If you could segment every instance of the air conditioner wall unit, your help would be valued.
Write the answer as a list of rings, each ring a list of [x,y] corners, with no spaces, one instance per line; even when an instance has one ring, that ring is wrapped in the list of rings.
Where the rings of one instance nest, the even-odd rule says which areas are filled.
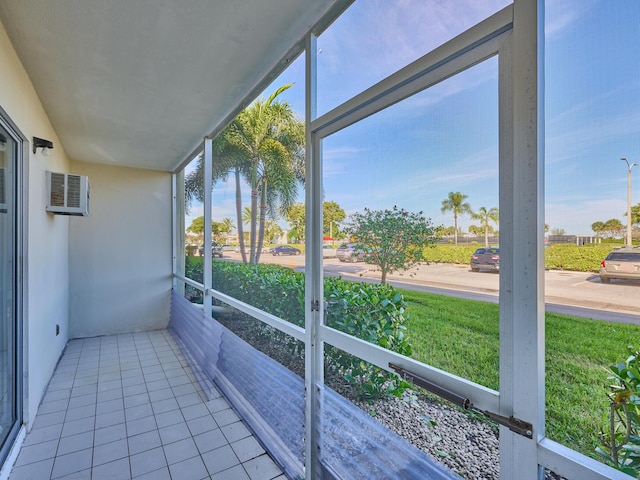
[[[90,188],[88,177],[70,174],[52,172],[46,171],[47,201],[46,211],[55,214],[77,216],[89,216],[89,210]]]

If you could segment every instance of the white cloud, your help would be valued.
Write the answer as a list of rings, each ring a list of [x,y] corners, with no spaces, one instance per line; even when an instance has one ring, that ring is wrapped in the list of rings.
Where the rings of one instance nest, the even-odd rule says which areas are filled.
[[[545,36],[548,41],[568,30],[569,26],[576,22],[587,13],[589,9],[593,7],[595,0],[580,0],[578,9],[576,3],[563,0],[546,0],[545,5],[545,9],[547,13],[545,16]]]

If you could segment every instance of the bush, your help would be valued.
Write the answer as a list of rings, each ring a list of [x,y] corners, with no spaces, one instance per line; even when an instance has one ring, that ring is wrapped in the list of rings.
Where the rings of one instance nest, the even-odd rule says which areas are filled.
[[[608,431],[601,434],[601,441],[606,450],[597,447],[596,452],[616,468],[636,478],[640,478],[640,351],[628,346],[629,355],[625,361],[609,366],[613,375],[607,378],[614,383],[610,387],[610,409]]]
[[[406,335],[405,314],[406,303],[402,294],[393,287],[385,284],[352,283],[338,278],[324,278],[325,298],[327,302],[327,325],[336,329],[406,356],[411,356],[412,348]],[[350,384],[356,389],[359,399],[374,399],[386,394],[401,395],[409,384],[379,368],[361,360],[332,346],[327,346],[327,355],[330,359],[329,368],[336,368]]]
[[[545,269],[578,271],[598,273],[601,262],[616,245],[612,244],[587,244],[583,246],[578,246],[571,244],[554,244],[544,249],[545,257]],[[471,256],[479,245],[439,245],[425,247],[423,251],[423,257],[425,261],[435,263],[468,264]]]
[[[248,303],[258,308],[299,326],[304,326],[304,274],[277,265],[261,264],[249,264],[214,261],[212,272],[212,284],[213,288],[235,298]]]
[[[612,245],[601,245],[579,246],[568,244],[556,244],[545,249],[545,269],[566,270],[598,273],[601,262],[612,249]]]
[[[413,351],[406,335],[405,299],[393,286],[351,282],[336,278],[324,278],[325,297],[327,304],[327,325],[348,334],[407,356]],[[212,284],[215,289],[240,300],[250,299],[250,304],[285,320],[304,327],[305,275],[277,265],[253,265],[237,263],[214,261],[212,265]],[[332,347],[327,345],[327,368],[337,371],[355,388],[359,398],[373,398],[386,394],[400,395],[408,385],[385,371]],[[187,259],[187,277],[202,282],[202,261]],[[291,343],[290,348],[296,348],[291,337],[275,332],[278,341]]]
[[[423,248],[423,257],[424,261],[432,263],[468,264],[471,256],[479,246],[477,245],[448,245],[439,244]]]

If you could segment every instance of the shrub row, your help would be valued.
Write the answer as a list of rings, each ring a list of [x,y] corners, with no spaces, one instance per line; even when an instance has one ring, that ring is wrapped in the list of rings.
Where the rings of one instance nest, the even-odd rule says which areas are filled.
[[[583,246],[578,246],[570,244],[556,244],[545,248],[545,269],[564,270],[598,273],[601,262],[614,247],[619,245],[597,245],[591,244]],[[435,245],[424,248],[423,257],[427,262],[440,263],[468,264],[471,256],[479,245]]]
[[[348,282],[339,278],[324,278],[324,286],[327,317],[327,325],[348,334],[407,356],[411,355],[412,349],[406,334],[405,301],[403,295],[390,285]],[[299,326],[304,326],[305,275],[277,265],[260,264],[255,265],[227,262],[213,261],[212,272],[212,284],[215,289]],[[327,368],[336,370],[355,388],[359,398],[373,398],[386,394],[400,395],[409,384],[398,380],[384,371],[333,347],[326,346]],[[202,282],[202,258],[187,258],[187,277]],[[282,336],[279,340],[287,342],[293,341]]]

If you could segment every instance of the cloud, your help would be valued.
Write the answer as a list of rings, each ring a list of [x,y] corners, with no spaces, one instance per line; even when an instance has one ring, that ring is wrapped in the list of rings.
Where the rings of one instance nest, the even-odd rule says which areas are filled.
[[[455,3],[436,0],[400,0],[392,2],[385,0],[369,0],[365,2],[356,2],[332,25],[318,38],[318,87],[322,102],[331,108],[372,85],[433,50],[462,32],[510,3],[505,0]]]
[[[589,9],[593,8],[596,0],[581,0],[578,9],[574,2],[568,2],[565,0],[546,0],[545,5],[545,38],[547,42],[567,31],[571,25],[577,22],[582,17],[586,15]]]
[[[578,126],[576,122],[567,122],[567,125],[573,125],[571,129],[566,129],[555,135],[546,135],[546,163],[551,164],[578,157],[584,159],[585,153],[614,140],[638,135],[638,125],[640,125],[640,111],[635,108],[631,111],[607,116],[585,115],[581,117],[583,124]],[[560,123],[555,117],[551,122]],[[566,117],[566,112],[559,116]],[[554,131],[550,127],[547,131]]]
[[[329,179],[339,177],[347,173],[349,160],[355,158],[360,158],[363,153],[366,153],[367,149],[345,145],[345,146],[330,148],[323,148],[323,179]]]

